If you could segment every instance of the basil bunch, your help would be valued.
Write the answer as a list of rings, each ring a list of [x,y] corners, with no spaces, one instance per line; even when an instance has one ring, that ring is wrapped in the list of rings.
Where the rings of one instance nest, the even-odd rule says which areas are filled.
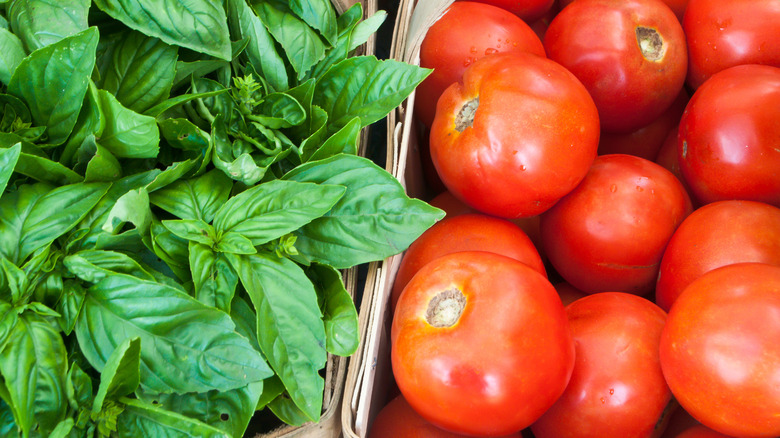
[[[386,19],[382,11],[364,20],[360,3],[338,16],[328,0],[0,0],[0,437],[197,436],[242,436],[258,410],[269,409],[284,422],[297,425],[320,418],[324,388],[323,371],[328,355],[351,355],[358,345],[357,312],[339,270],[398,254],[443,215],[442,211],[407,196],[398,181],[374,163],[357,155],[361,131],[399,105],[430,71],[413,66],[354,53]]]

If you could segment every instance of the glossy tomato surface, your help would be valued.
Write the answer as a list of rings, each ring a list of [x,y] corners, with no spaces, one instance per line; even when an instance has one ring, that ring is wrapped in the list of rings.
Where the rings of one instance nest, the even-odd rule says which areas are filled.
[[[555,0],[474,0],[474,1],[499,7],[508,11],[516,15],[522,19],[527,23],[537,20],[546,14],[553,6]]]
[[[659,344],[667,313],[650,301],[635,295],[617,292],[604,292],[582,298],[567,306],[566,310],[575,344],[575,365],[571,379],[564,393],[548,411],[531,426],[535,438],[557,438],[576,437],[580,438],[625,437],[648,438],[660,435],[663,418],[672,397],[661,370],[658,354]]]
[[[662,0],[675,14],[680,22],[682,23],[685,11],[689,0]],[[561,7],[566,6],[575,0],[559,0]]]
[[[744,199],[766,202],[780,207],[780,122],[780,68],[760,65],[744,65],[729,68],[715,74],[694,93],[681,119],[678,135],[678,156],[682,173],[693,194],[702,204],[727,199]]]
[[[727,435],[751,437],[778,437],[780,433],[780,352],[780,267],[758,263],[742,263],[725,266],[708,272],[692,282],[677,299],[669,312],[661,338],[660,351],[661,366],[666,380],[675,397],[683,408],[705,426]]]
[[[664,309],[668,311],[687,285],[706,272],[726,265],[743,262],[759,262],[780,266],[780,208],[755,201],[731,200],[712,203],[698,208],[682,222],[671,238],[662,258],[656,288],[656,303]]]
[[[486,251],[504,255],[515,259],[526,264],[546,277],[545,267],[540,256],[533,243],[523,230],[508,220],[476,213],[448,217],[436,223],[411,244],[403,256],[394,283],[391,298],[391,306],[394,307],[403,289],[416,272],[426,264],[436,258],[458,251]]]
[[[521,19],[507,10],[488,4],[465,1],[459,1],[452,4],[441,18],[429,28],[421,44],[420,51],[420,66],[434,70],[416,89],[415,116],[425,126],[430,127],[433,121],[439,97],[448,86],[460,80],[465,69],[476,60],[488,55],[501,52],[529,52],[545,57],[544,48],[541,41],[534,31]]]
[[[681,24],[668,6],[659,0],[578,0],[565,7],[553,20],[545,33],[544,46],[548,57],[563,65],[581,81],[591,94],[598,109],[602,128],[607,132],[630,132],[648,124],[659,117],[672,103],[683,87],[687,69],[687,48]]]
[[[747,64],[762,64],[780,67],[780,47],[777,43],[780,19],[780,4],[775,0],[689,0],[683,23],[689,50],[689,62],[687,81],[692,88],[697,88],[715,73],[730,67]]]
[[[668,134],[657,154],[655,158],[655,162],[673,173],[680,181],[693,202],[694,208],[698,208],[698,201],[692,196],[691,191],[684,177],[680,168],[680,163],[677,151],[678,149],[678,127],[674,127]]]
[[[677,227],[692,210],[690,199],[678,179],[667,170],[651,161],[630,155],[613,154],[599,156],[581,184],[549,210],[542,215],[540,225],[543,250],[558,273],[575,287],[587,293],[611,291],[627,292],[642,295],[652,292],[665,246]]]
[[[476,436],[499,436],[517,432],[527,427],[546,411],[564,391],[574,364],[574,346],[564,308],[554,288],[546,278],[525,264],[501,255],[485,252],[458,252],[438,258],[426,265],[412,278],[397,304],[391,328],[391,354],[393,374],[400,390],[411,406],[427,420],[446,430]]]
[[[574,188],[585,175],[596,154],[599,134],[598,113],[588,92],[572,74],[554,61],[527,53],[495,54],[481,59],[466,70],[462,81],[448,88],[439,101],[437,114],[431,131],[430,144],[432,160],[442,181],[452,194],[481,212],[505,218],[528,217],[541,213]]]

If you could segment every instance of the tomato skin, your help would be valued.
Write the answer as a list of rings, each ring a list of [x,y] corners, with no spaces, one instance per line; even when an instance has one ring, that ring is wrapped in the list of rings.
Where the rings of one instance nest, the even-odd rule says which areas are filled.
[[[765,202],[780,207],[780,148],[780,122],[780,68],[760,65],[742,65],[725,69],[715,74],[694,93],[681,119],[678,134],[678,156],[682,173],[694,196],[703,204],[725,199],[744,199]]]
[[[702,425],[697,425],[685,430],[674,437],[677,438],[731,438],[728,436],[720,433],[713,430]]]
[[[502,8],[516,15],[520,18],[529,23],[538,19],[545,15],[553,6],[555,0],[472,0],[481,3],[488,4]]]
[[[780,6],[775,0],[690,0],[682,23],[689,50],[689,63],[686,82],[694,89],[702,85],[709,77],[718,72],[737,65],[754,64],[770,65],[780,67],[780,47],[777,43],[778,27],[780,20]]]
[[[440,257],[424,266],[410,281],[398,301],[391,328],[391,355],[393,374],[401,392],[416,412],[437,426],[458,433],[476,436],[493,436],[514,433],[527,427],[547,410],[562,393],[571,375],[574,362],[574,346],[564,308],[554,288],[546,278],[528,266],[513,259],[493,253],[472,251],[455,253]],[[465,296],[465,307],[453,326],[436,327],[426,321],[431,300],[445,290]]]
[[[655,293],[656,304],[668,311],[687,285],[703,274],[716,268],[731,264],[745,262],[759,262],[780,266],[780,208],[753,201],[731,200],[712,203],[698,208],[682,222],[670,239],[661,261]]]
[[[598,109],[602,129],[607,132],[630,132],[648,124],[659,117],[674,101],[684,84],[687,68],[687,50],[681,25],[669,7],[659,0],[577,0],[565,8],[552,20],[544,38],[544,46],[548,57],[570,70],[588,89]],[[658,55],[644,55],[639,42],[641,28],[659,35],[665,48]]]
[[[651,161],[625,154],[612,154],[597,157],[588,174],[579,186],[541,216],[540,228],[544,253],[561,276],[575,287],[586,293],[618,291],[643,295],[651,292],[654,286],[664,248],[677,227],[692,210],[691,202],[680,182],[670,172]]]
[[[440,98],[430,138],[431,157],[438,173],[448,190],[468,205],[484,213],[506,218],[529,217],[543,212],[576,186],[586,173],[596,154],[599,134],[598,115],[592,100],[583,86],[569,71],[551,60],[527,53],[494,54],[479,60],[466,69],[462,82],[451,85]],[[471,126],[460,129],[457,122],[463,107],[479,99]]]
[[[402,258],[394,283],[391,296],[391,305],[393,309],[403,289],[418,270],[435,258],[458,251],[486,251],[504,255],[524,263],[546,277],[546,271],[542,260],[533,243],[525,232],[510,221],[481,214],[464,214],[456,216],[447,217],[432,226],[410,245]]]
[[[487,55],[502,52],[528,52],[544,57],[545,51],[541,41],[534,31],[521,19],[510,12],[498,7],[487,4],[465,1],[457,1],[450,6],[442,17],[430,27],[420,46],[420,67],[432,68],[433,72],[417,87],[414,108],[415,116],[423,125],[430,127],[434,119],[437,101],[445,89],[451,84],[459,81],[468,65]]]
[[[594,437],[652,437],[661,434],[656,428],[671,400],[671,393],[663,377],[658,356],[658,348],[667,313],[647,299],[630,294],[618,292],[605,292],[584,297],[568,305],[566,310],[575,344],[575,364],[572,376],[564,393],[548,411],[531,426],[536,438]]]
[[[759,263],[741,263],[722,267],[708,272],[692,282],[677,299],[670,310],[661,336],[660,353],[661,366],[666,380],[673,394],[683,408],[705,426],[727,435],[757,437],[780,437],[780,372],[780,317],[780,267]]]
[[[685,11],[689,0],[663,0],[666,5],[674,12],[677,17],[679,22],[682,23]],[[575,0],[560,0],[561,7],[564,7],[571,3],[571,2]]]
[[[680,168],[680,164],[677,152],[678,127],[676,125],[668,134],[657,154],[655,158],[655,162],[673,173],[680,181],[684,187],[694,205],[694,209],[699,207],[698,203],[691,193],[691,191],[684,177]]]

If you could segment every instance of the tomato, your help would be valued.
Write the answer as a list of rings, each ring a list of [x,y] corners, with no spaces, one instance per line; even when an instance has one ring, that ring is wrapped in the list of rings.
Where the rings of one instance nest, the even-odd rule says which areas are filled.
[[[599,156],[580,185],[541,216],[540,227],[543,249],[556,271],[573,286],[587,293],[610,291],[628,292],[641,295],[650,293],[654,286],[664,248],[679,224],[692,210],[690,199],[678,179],[665,169],[651,161],[630,155],[614,154]]]
[[[420,67],[432,68],[433,72],[417,87],[414,108],[414,116],[427,127],[431,127],[435,114],[437,101],[444,90],[453,83],[459,81],[468,65],[487,55],[502,52],[529,52],[545,57],[544,47],[535,32],[521,19],[510,12],[498,7],[476,2],[460,1],[452,4],[440,19],[429,28],[421,44],[420,51]]]
[[[685,11],[689,0],[662,0],[674,13],[678,19],[679,22],[682,23]],[[569,5],[573,0],[560,0],[560,6],[563,7]]]
[[[466,70],[462,81],[449,87],[440,99],[430,138],[431,157],[441,179],[451,193],[472,207],[484,213],[507,218],[534,216],[544,211],[576,186],[586,173],[596,154],[599,134],[598,114],[591,98],[576,77],[554,61],[527,53],[495,54],[481,59]]]
[[[564,391],[574,364],[574,346],[564,308],[552,284],[541,274],[517,260],[490,252],[466,251],[442,256],[425,265],[410,281],[398,301],[391,328],[391,357],[393,374],[401,392],[409,403],[421,416],[439,427],[458,433],[476,436],[493,436],[515,433],[527,427],[546,411]]]
[[[452,433],[439,428],[433,425],[420,416],[417,412],[412,409],[402,395],[397,396],[381,409],[374,420],[368,433],[366,438],[462,438],[463,435]],[[510,437],[521,438],[519,432],[506,437]]]
[[[569,384],[560,398],[531,428],[536,438],[589,437],[647,437],[658,436],[664,415],[669,413],[667,406],[675,407],[660,366],[658,351],[661,334],[667,314],[651,301],[634,295],[618,292],[605,292],[584,297],[567,306],[566,310],[575,344],[575,365]]]
[[[546,271],[540,256],[533,243],[522,229],[507,220],[480,214],[464,214],[445,218],[428,229],[409,246],[402,259],[394,283],[391,298],[391,304],[394,309],[399,296],[408,282],[417,271],[430,261],[441,256],[458,251],[486,251],[504,255],[515,259],[526,264],[546,277]]]
[[[780,68],[760,65],[744,65],[729,68],[715,74],[694,93],[681,119],[678,135],[678,156],[682,173],[693,194],[702,204],[727,199],[743,199],[766,202],[780,207],[780,122]]]
[[[665,378],[674,396],[685,410],[704,425],[725,435],[760,437],[776,437],[780,435],[780,324],[780,267],[759,263],[740,263],[726,266],[707,272],[688,285],[672,306],[662,333],[660,347],[660,361]]]
[[[472,0],[481,3],[488,4],[502,8],[516,15],[527,23],[534,21],[544,16],[553,6],[555,0]]]
[[[657,154],[655,158],[655,162],[673,173],[680,181],[691,198],[695,208],[699,205],[692,196],[691,191],[684,177],[680,168],[680,164],[677,152],[678,127],[674,127],[668,134]]]
[[[738,65],[751,64],[762,64],[780,67],[780,46],[777,41],[780,30],[780,4],[775,0],[690,0],[686,10],[683,25],[689,50],[687,81],[691,87],[697,88],[716,72]]]
[[[683,221],[670,239],[661,261],[655,294],[657,304],[668,311],[686,286],[706,272],[722,266],[743,262],[760,262],[780,266],[780,208],[763,203],[751,201],[732,200],[712,203],[699,208]]]
[[[605,132],[601,134],[598,150],[598,154],[602,155],[619,153],[633,155],[654,161],[666,139],[669,132],[677,127],[689,98],[687,91],[682,89],[673,103],[663,114],[649,124],[628,133],[613,133]]]
[[[570,70],[587,88],[596,104],[603,130],[609,132],[630,132],[648,124],[660,116],[673,102],[684,85],[687,68],[687,52],[685,38],[681,25],[669,7],[659,0],[577,0],[565,8],[552,20],[544,38],[544,46],[548,57]]]

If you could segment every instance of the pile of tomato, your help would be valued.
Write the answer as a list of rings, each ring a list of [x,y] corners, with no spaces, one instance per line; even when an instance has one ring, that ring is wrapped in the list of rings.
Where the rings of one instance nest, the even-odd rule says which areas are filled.
[[[391,360],[397,392],[375,419],[368,437],[532,436],[537,437],[780,437],[780,3],[776,0],[457,0],[428,31],[421,47],[420,64],[434,71],[418,88],[414,108],[430,202],[448,214],[411,245],[402,258],[392,294]]]

